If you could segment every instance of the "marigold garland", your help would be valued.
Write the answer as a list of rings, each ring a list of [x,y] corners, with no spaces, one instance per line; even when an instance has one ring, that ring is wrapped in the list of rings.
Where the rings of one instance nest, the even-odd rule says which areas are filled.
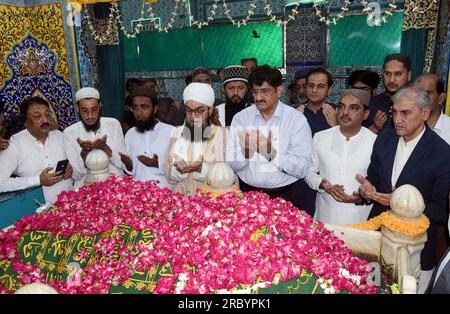
[[[425,233],[428,228],[430,223],[428,218],[423,214],[419,220],[410,222],[406,221],[396,218],[387,211],[373,218],[363,222],[359,224],[350,224],[346,227],[369,230],[373,231],[378,230],[383,226],[391,230],[410,236],[418,236]]]
[[[215,199],[220,196],[225,194],[238,191],[240,189],[235,185],[233,185],[228,191],[224,192],[213,192],[209,191],[209,187],[208,185],[204,185],[200,190],[201,193],[209,193],[209,194],[212,199]]]

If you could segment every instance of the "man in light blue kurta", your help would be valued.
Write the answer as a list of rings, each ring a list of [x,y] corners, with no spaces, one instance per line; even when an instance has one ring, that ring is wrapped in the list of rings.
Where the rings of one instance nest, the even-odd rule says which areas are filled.
[[[281,72],[277,69],[266,66],[261,66],[254,70],[248,78],[255,102],[255,106],[248,107],[235,115],[230,127],[230,135],[227,145],[226,157],[229,165],[237,174],[240,180],[240,187],[242,191],[259,191],[267,193],[271,198],[282,197],[297,206],[302,195],[298,195],[298,180],[306,176],[310,163],[310,158],[312,147],[311,131],[306,119],[302,113],[282,103],[279,99],[283,92]]]

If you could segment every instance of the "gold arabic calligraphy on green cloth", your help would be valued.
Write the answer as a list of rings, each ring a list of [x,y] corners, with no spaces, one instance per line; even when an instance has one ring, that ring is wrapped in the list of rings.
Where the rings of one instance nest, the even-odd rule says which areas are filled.
[[[65,238],[59,234],[52,235],[49,231],[35,231],[23,233],[17,242],[17,247],[23,263],[39,265],[46,274],[46,282],[68,280],[72,270],[71,266],[78,265],[82,269],[96,263],[104,262],[101,257],[96,256],[95,244],[100,240],[112,237],[120,238],[122,242],[117,247],[121,244],[126,244],[130,246],[129,254],[136,254],[136,248],[132,248],[135,243],[143,246],[150,245],[154,237],[150,229],[137,231],[126,225],[119,225],[100,235],[87,236],[73,235]],[[121,284],[113,282],[110,287],[109,293],[120,294],[149,293],[153,292],[159,279],[165,276],[172,276],[172,269],[169,263],[164,265],[156,265],[148,270],[140,271],[134,270],[130,278]],[[266,294],[270,293],[297,294],[323,294],[324,290],[317,282],[318,277],[311,272],[303,270],[300,276],[289,281],[273,284],[268,288],[260,288],[253,291],[255,293]],[[21,287],[20,278],[14,271],[10,261],[4,259],[0,264],[0,283],[9,290],[14,291]],[[247,289],[251,285],[239,285],[234,290]],[[114,258],[121,259],[124,255],[119,254],[116,249]],[[82,251],[86,254],[83,259],[79,256]]]

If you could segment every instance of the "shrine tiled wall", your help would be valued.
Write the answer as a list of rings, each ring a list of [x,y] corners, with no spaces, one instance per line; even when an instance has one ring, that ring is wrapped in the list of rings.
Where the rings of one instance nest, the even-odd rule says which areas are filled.
[[[286,87],[292,81],[295,71],[303,67],[312,68],[325,65],[326,39],[326,26],[320,22],[311,5],[302,5],[296,18],[286,26],[285,58],[286,68]],[[132,72],[126,73],[126,77],[153,77],[160,78],[159,80],[163,94],[168,94],[177,100],[181,100],[182,92],[185,86],[184,78],[189,72],[178,71],[170,72],[158,71],[156,72]],[[334,78],[334,88],[329,98],[330,102],[337,102],[340,90],[346,87],[346,80],[352,69],[340,67],[327,67]],[[121,7],[122,18],[126,27],[131,31],[131,20],[139,18],[141,0],[130,0]],[[227,0],[228,7],[234,19],[238,20],[245,17],[252,1],[248,0]],[[203,20],[207,18],[214,2],[213,0],[195,0],[190,1],[195,19]],[[161,24],[164,26],[170,18],[171,10],[167,9],[174,4],[168,5],[164,0],[164,8],[161,2],[154,5],[155,14],[161,19]],[[274,14],[279,17],[285,15],[284,0],[269,0]],[[214,21],[218,23],[229,22],[225,14],[221,1],[219,1]],[[342,0],[330,0],[329,7],[321,6],[322,11],[338,12],[342,5]],[[257,8],[252,19],[260,19],[266,17],[262,1],[257,1]],[[183,15],[181,19],[176,20],[175,27],[188,27],[187,17]],[[219,98],[223,97],[219,81],[215,81],[214,88]],[[361,12],[362,8],[360,5],[353,5],[349,7],[349,12]],[[378,1],[383,9],[389,4],[391,0],[382,0]],[[181,13],[186,11],[181,6],[177,12]],[[373,68],[376,72],[381,73],[381,68]],[[400,5],[404,1],[397,1]]]
[[[25,1],[0,1],[0,25],[2,25],[2,32],[0,32],[0,44],[1,55],[5,57],[0,60],[0,98],[5,104],[5,112],[7,117],[18,113],[20,104],[24,98],[34,95],[39,95],[47,99],[50,103],[54,114],[58,121],[59,128],[63,129],[75,121],[75,113],[73,107],[73,94],[77,87],[76,59],[71,30],[66,22],[67,12],[66,1]]]

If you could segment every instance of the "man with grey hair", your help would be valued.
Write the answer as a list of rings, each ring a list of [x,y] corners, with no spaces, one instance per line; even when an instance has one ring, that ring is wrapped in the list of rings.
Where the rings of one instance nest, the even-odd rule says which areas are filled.
[[[366,178],[357,174],[357,178],[360,183],[359,194],[366,200],[374,204],[369,217],[374,217],[389,209],[391,194],[395,188],[405,184],[410,184],[416,187],[422,194],[425,204],[425,209],[424,213],[430,221],[430,226],[427,232],[427,241],[421,255],[421,275],[419,285],[419,293],[424,293],[436,264],[436,232],[438,224],[446,223],[448,219],[448,196],[450,185],[450,146],[426,125],[425,121],[429,118],[431,100],[427,92],[415,86],[407,86],[400,89],[393,97],[393,121],[395,129],[387,129],[379,134],[375,142]]]

